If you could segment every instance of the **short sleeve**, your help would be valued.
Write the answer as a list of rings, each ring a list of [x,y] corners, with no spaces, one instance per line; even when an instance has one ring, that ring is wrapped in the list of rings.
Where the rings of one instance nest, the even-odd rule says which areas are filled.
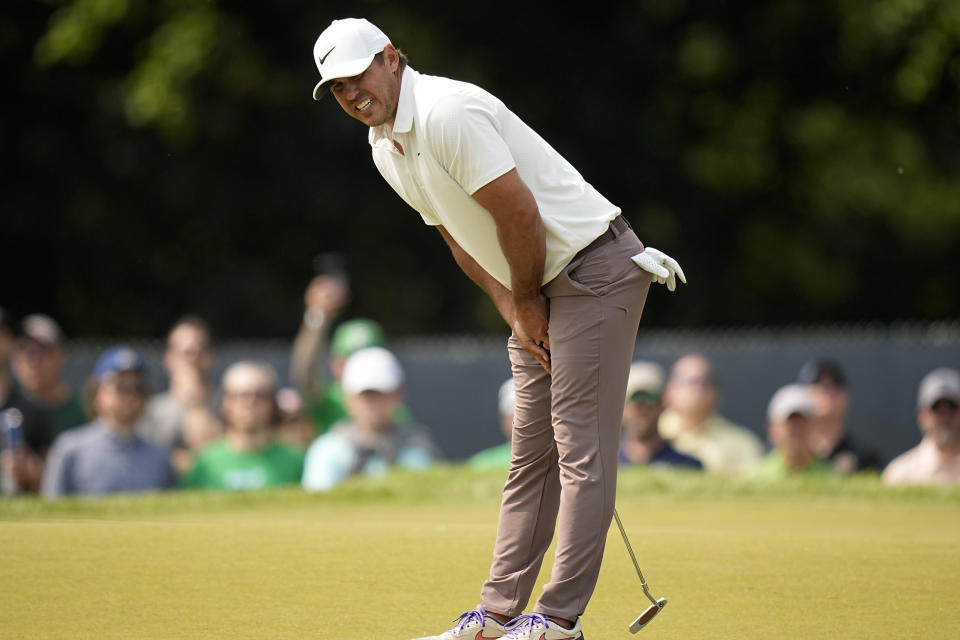
[[[45,497],[58,497],[71,493],[70,476],[71,457],[66,439],[62,437],[55,442],[46,459],[42,481],[41,492]]]
[[[443,98],[432,108],[426,122],[427,142],[438,161],[469,196],[485,185],[516,167],[516,163],[500,131],[496,116],[496,105],[472,96],[457,94]]]
[[[203,454],[196,455],[193,461],[187,472],[184,473],[179,479],[179,487],[187,489],[200,488],[204,485],[203,478]]]
[[[303,466],[302,485],[307,491],[320,491],[329,490],[341,482],[349,475],[352,450],[348,443],[332,431],[318,438],[312,443],[307,452]]]

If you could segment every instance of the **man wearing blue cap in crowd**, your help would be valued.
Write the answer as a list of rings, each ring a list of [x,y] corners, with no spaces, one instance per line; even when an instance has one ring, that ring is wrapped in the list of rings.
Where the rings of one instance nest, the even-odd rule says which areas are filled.
[[[43,480],[42,493],[48,497],[162,490],[175,486],[175,476],[166,451],[141,439],[134,431],[138,418],[143,414],[148,396],[145,359],[140,353],[127,347],[118,346],[106,350],[96,362],[93,373],[94,390],[92,404],[96,418],[82,428],[62,434],[55,442],[49,454]]]

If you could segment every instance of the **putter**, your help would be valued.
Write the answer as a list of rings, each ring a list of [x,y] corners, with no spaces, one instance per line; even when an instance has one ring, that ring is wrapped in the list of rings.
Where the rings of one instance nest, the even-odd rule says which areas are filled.
[[[667,604],[667,598],[655,599],[651,594],[642,573],[620,518],[616,509],[614,509],[614,516],[617,524],[642,585],[643,592],[652,604],[628,626],[631,633],[636,633],[647,625]]]

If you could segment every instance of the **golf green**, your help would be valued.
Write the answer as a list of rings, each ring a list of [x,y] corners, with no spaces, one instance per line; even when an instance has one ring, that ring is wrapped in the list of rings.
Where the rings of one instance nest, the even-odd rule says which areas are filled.
[[[423,474],[403,474],[353,483],[329,494],[309,495],[296,490],[242,495],[192,493],[55,502],[27,500],[0,503],[0,638],[267,638],[406,639],[443,630],[459,612],[477,605],[480,585],[489,567],[502,476],[445,468]],[[954,638],[960,626],[960,552],[960,490],[888,490],[874,478],[758,486],[714,477],[633,471],[622,474],[618,501],[621,517],[654,597],[667,597],[669,604],[638,638]],[[583,619],[588,640],[631,638],[627,625],[649,605],[617,529],[612,527],[598,587]],[[549,557],[539,580],[549,577]]]

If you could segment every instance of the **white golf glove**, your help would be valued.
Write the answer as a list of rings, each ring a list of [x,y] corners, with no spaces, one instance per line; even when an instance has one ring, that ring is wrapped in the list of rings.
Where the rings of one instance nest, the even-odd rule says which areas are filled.
[[[666,284],[669,291],[674,291],[676,287],[676,277],[680,278],[681,282],[686,283],[685,275],[677,261],[664,253],[652,247],[647,247],[640,253],[632,256],[631,260],[642,269],[652,274],[654,282],[661,284]]]

